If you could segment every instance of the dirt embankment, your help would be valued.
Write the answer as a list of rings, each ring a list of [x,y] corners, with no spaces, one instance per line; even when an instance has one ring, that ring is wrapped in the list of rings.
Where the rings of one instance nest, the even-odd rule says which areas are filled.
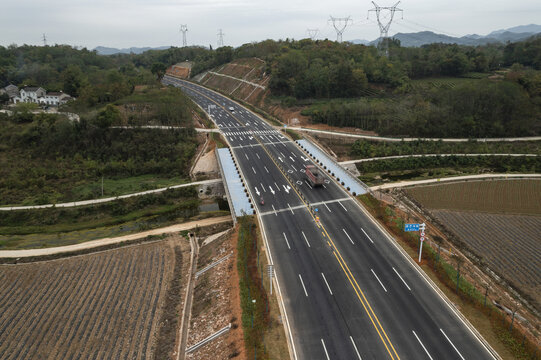
[[[245,360],[238,281],[238,276],[236,268],[236,248],[237,230],[230,232],[211,242],[202,246],[199,254],[197,270],[201,271],[221,260],[220,263],[200,274],[196,279],[193,303],[191,311],[191,318],[187,344],[187,348],[196,344],[230,324],[231,328],[228,332],[214,339],[192,352],[186,354],[186,359],[209,359],[224,360],[233,358]],[[204,244],[204,239],[200,238],[200,243]]]

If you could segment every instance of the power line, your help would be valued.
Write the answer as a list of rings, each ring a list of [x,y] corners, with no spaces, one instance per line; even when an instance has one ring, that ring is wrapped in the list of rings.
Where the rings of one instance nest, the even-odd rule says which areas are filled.
[[[219,31],[217,35],[218,35],[218,43],[217,41],[218,48],[224,46],[223,37],[225,35],[222,31],[222,29],[219,29]]]
[[[350,16],[346,18],[335,18],[331,16],[330,17],[329,22],[332,22],[332,24],[336,31],[337,35],[337,42],[342,42],[342,35],[351,20]]]
[[[186,34],[188,30],[187,26],[186,24],[182,24],[180,28],[180,32],[182,33],[183,43],[183,47],[187,47],[187,41]]]
[[[319,32],[319,29],[307,29],[307,32],[309,36],[312,41],[315,40]]]
[[[394,17],[395,12],[398,11],[402,12],[402,19],[403,17],[403,10],[396,7],[399,5],[400,1],[391,7],[381,7],[373,1],[372,2],[374,5],[374,9],[369,9],[368,11],[367,20],[371,11],[375,12],[380,30],[380,38],[384,43],[384,50],[387,57],[388,55],[388,33],[389,29]],[[381,10],[388,10],[383,17],[381,15]],[[391,15],[386,24],[381,21],[384,20]]]

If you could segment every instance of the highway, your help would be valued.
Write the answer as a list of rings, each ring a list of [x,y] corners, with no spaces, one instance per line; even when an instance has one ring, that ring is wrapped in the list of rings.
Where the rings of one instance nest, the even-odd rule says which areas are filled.
[[[451,306],[445,302],[395,243],[389,239],[342,187],[327,178],[323,187],[311,188],[305,179],[304,166],[312,163],[295,144],[257,116],[224,96],[193,83],[166,77],[162,82],[178,86],[210,115],[229,142],[250,192],[255,199],[264,197],[265,205],[254,202],[263,226],[287,315],[288,332],[294,349],[292,358],[303,359],[490,359],[495,358],[462,320]],[[318,212],[310,212],[308,202]]]

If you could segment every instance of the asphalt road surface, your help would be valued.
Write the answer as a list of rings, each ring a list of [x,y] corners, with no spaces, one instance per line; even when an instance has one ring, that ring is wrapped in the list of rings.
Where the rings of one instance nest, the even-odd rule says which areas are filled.
[[[304,167],[311,162],[295,144],[257,116],[224,96],[193,83],[166,77],[163,82],[178,86],[210,115],[229,142],[253,198],[264,197],[265,204],[255,203],[267,237],[287,315],[294,351],[295,359],[493,359],[492,355],[447,303],[437,293],[393,242],[387,238],[344,190],[330,179],[326,180],[323,187],[313,188],[306,182]]]

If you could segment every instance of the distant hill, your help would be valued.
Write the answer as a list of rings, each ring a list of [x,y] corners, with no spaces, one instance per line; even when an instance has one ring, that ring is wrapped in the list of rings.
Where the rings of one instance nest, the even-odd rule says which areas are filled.
[[[494,31],[487,35],[489,37],[501,34],[505,32],[518,33],[541,33],[541,25],[531,24],[527,25],[522,25],[505,29]]]
[[[103,55],[111,55],[120,53],[124,54],[128,54],[132,53],[136,54],[140,54],[146,51],[151,50],[165,50],[170,48],[172,46],[150,47],[133,47],[120,49],[100,46],[97,47],[93,49],[96,50],[98,54]]]
[[[464,45],[468,45],[473,46],[499,42],[503,43],[508,42],[515,42],[524,40],[536,34],[541,33],[541,25],[530,24],[494,31],[485,36],[476,34],[471,34],[461,37],[454,37],[436,33],[429,31],[425,31],[413,33],[396,33],[393,38],[400,40],[402,46],[407,47],[417,47],[428,44],[435,43],[440,43]],[[378,43],[379,39],[370,42],[355,39],[351,41],[352,43],[374,45]]]

